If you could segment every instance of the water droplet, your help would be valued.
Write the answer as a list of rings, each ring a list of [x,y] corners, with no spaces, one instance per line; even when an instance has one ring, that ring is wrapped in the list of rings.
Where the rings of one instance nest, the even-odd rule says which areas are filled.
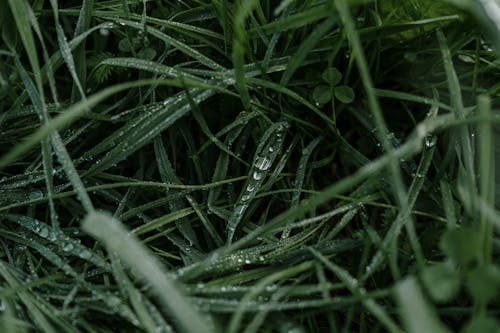
[[[239,205],[235,207],[235,214],[239,215],[243,214],[244,211],[246,207],[245,205]]]
[[[256,184],[248,184],[246,190],[249,192],[253,192],[256,186],[254,185]]]
[[[55,231],[51,231],[53,232],[50,232],[49,239],[51,242],[55,242],[57,239],[57,233]]]
[[[242,196],[241,200],[244,201],[248,201],[250,199],[250,195],[248,194],[246,194]]]
[[[458,57],[460,60],[466,63],[470,63],[474,64],[475,62],[475,61],[472,57],[468,55],[460,54]]]
[[[79,257],[83,259],[87,259],[91,258],[92,254],[89,250],[85,249],[83,250],[78,253]]]
[[[72,250],[73,250],[74,247],[72,243],[68,242],[63,244],[62,249],[63,251],[68,252]]]
[[[103,36],[109,36],[110,33],[108,29],[106,28],[101,28],[100,30],[99,28],[99,33]]]
[[[272,285],[268,285],[266,288],[266,291],[270,292],[275,290],[277,289],[277,285],[273,284]]]
[[[42,228],[38,231],[39,236],[43,238],[47,238],[49,235],[49,229],[44,227]]]
[[[255,171],[253,174],[253,179],[259,181],[257,180],[261,180],[263,177],[263,173],[259,172],[260,171]]]
[[[486,42],[484,41],[483,40],[481,45],[484,50],[489,52],[493,52],[493,48]]]
[[[425,139],[425,144],[428,148],[432,147],[436,145],[437,140],[436,136],[432,135],[430,136],[426,136]]]
[[[34,200],[39,199],[43,197],[43,195],[42,191],[38,190],[33,190],[35,191],[30,192],[29,197],[30,200]]]
[[[264,171],[269,169],[272,163],[271,164],[271,160],[264,157],[258,157],[255,162],[254,164],[257,169]]]

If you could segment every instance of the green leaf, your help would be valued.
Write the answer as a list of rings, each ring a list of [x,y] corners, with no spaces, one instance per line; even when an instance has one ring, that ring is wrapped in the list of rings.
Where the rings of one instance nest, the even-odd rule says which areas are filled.
[[[42,85],[40,68],[37,51],[29,19],[29,12],[30,10],[25,0],[9,0],[10,8],[17,27],[17,31],[20,36],[35,76],[35,82],[38,90],[40,90]]]
[[[422,279],[424,284],[433,300],[437,302],[446,302],[452,299],[458,291],[460,287],[460,277],[458,273],[450,263],[442,263],[425,268],[422,274]]]
[[[443,252],[461,266],[466,267],[476,259],[478,258],[478,251],[479,237],[477,232],[474,228],[467,227],[463,228],[450,229],[446,232],[441,240],[440,245]]]
[[[152,60],[156,55],[156,51],[152,48],[149,48],[149,47],[142,50],[138,53],[138,56],[142,59],[148,60]]]
[[[467,277],[467,286],[471,295],[478,301],[481,302],[486,303],[496,298],[500,290],[500,270],[496,266],[490,265],[483,265],[478,267],[469,273]]]
[[[140,40],[137,38],[133,38],[131,39],[131,43],[128,42],[130,41],[126,38],[124,38],[119,41],[118,46],[119,50],[123,52],[129,53],[135,51],[136,51],[141,47]]]
[[[320,104],[324,104],[330,101],[332,97],[331,90],[329,86],[324,85],[320,85],[316,87],[315,88],[313,92],[313,98],[316,102]]]
[[[322,77],[325,82],[330,84],[330,85],[334,86],[338,84],[342,78],[342,74],[341,73],[338,69],[334,67],[329,67],[331,68],[327,68],[322,74]]]
[[[343,103],[347,104],[352,103],[355,97],[354,91],[350,87],[345,85],[341,85],[334,88],[334,94],[337,99]]]

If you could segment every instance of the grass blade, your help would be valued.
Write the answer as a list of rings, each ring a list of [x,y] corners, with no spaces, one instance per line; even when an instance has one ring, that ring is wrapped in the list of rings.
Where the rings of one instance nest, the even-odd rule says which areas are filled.
[[[207,322],[205,318],[197,312],[181,292],[175,283],[161,267],[161,265],[136,239],[129,235],[121,223],[110,216],[103,213],[94,212],[87,215],[82,225],[83,230],[105,243],[109,250],[117,253],[122,261],[135,270],[143,280],[149,283],[157,293],[160,301],[179,322],[179,324],[184,332],[212,332],[213,328]]]

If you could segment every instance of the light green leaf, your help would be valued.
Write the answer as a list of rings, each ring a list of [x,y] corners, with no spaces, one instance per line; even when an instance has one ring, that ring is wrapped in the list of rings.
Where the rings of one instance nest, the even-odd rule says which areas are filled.
[[[355,93],[354,93],[353,89],[348,86],[344,85],[342,85],[334,88],[334,94],[337,99],[343,103],[348,104],[353,102],[355,97]]]
[[[451,263],[441,263],[425,268],[422,274],[422,279],[427,290],[433,299],[438,302],[445,302],[450,300],[455,296],[459,289],[460,285],[460,275],[454,268]]]
[[[339,83],[342,78],[342,74],[338,69],[334,67],[329,67],[331,68],[328,68],[322,73],[322,77],[324,81],[332,86],[335,86]]]
[[[313,99],[319,104],[324,104],[330,101],[332,96],[330,87],[325,85],[318,85],[313,91]]]

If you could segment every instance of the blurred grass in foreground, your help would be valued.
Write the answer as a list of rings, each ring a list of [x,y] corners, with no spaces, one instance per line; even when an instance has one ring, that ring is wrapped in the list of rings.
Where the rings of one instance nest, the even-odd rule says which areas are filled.
[[[496,170],[500,162],[499,92],[500,6],[496,0],[406,1],[334,1],[120,0],[46,1],[10,0],[0,2],[0,332],[370,332],[500,332],[499,315],[500,269],[499,265],[500,183]]]

